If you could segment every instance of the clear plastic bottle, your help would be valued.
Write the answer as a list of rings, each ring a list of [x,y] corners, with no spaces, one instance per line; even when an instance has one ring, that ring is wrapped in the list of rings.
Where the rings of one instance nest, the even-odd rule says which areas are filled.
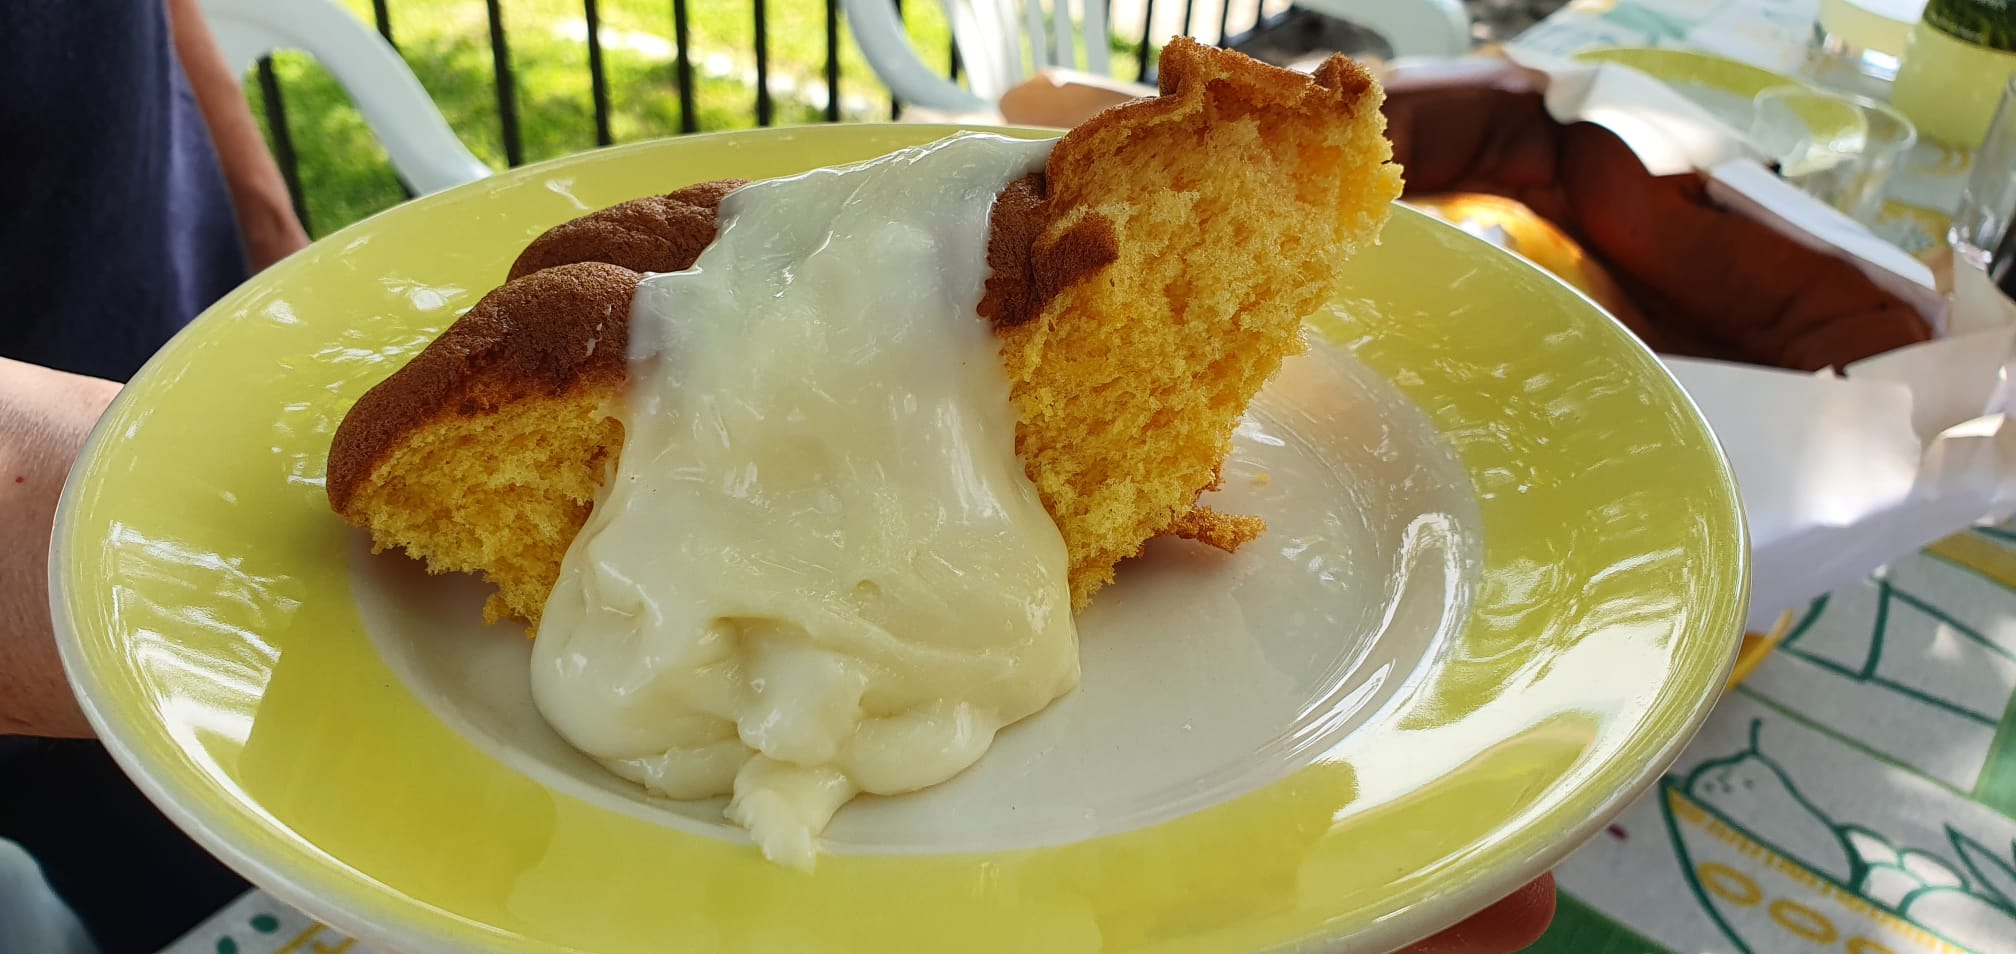
[[[1919,24],[1913,29],[1893,95],[1893,104],[1912,120],[1922,135],[1953,147],[1972,149],[1980,143],[1987,130],[2005,82],[2016,73],[2016,5],[2009,0],[1929,0]]]
[[[1910,32],[1920,17],[1926,0],[1821,0],[1804,70],[1808,77],[1824,86],[1887,100],[1908,42]]]

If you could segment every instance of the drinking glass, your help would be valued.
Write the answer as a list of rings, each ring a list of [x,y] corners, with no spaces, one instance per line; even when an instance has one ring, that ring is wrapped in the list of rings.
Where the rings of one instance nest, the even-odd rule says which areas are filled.
[[[1865,97],[1834,93],[1803,86],[1784,86],[1765,90],[1754,99],[1750,139],[1777,161],[1781,177],[1866,226],[1874,224],[1882,209],[1884,186],[1898,162],[1917,140],[1913,125],[1894,109]]]
[[[1885,99],[1897,75],[1910,32],[1922,13],[1926,0],[1820,0],[1813,34],[1801,73],[1822,86]]]
[[[1987,271],[1998,284],[2008,285],[2011,259],[2016,257],[2016,250],[2012,250],[2011,221],[2016,214],[2016,78],[2007,82],[1985,138],[1974,154],[1972,169],[1949,233],[1949,240],[1957,256]]]

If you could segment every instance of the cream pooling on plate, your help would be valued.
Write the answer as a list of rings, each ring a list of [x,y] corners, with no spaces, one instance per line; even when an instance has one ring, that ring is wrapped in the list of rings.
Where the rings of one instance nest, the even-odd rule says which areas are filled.
[[[718,236],[688,271],[647,277],[632,302],[630,367],[621,460],[565,558],[533,647],[532,686],[537,707],[566,740],[621,775],[674,799],[734,794],[728,810],[773,860],[809,867],[816,836],[839,807],[858,793],[896,794],[943,782],[979,759],[999,728],[1039,711],[1078,682],[1064,543],[1014,454],[1014,415],[992,330],[975,312],[984,281],[989,208],[1008,182],[1041,168],[1052,143],[963,134],[865,163],[748,185],[723,201]]]

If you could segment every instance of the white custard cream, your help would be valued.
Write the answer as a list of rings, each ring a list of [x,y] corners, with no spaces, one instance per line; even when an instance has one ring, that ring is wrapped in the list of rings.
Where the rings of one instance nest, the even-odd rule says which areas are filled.
[[[967,133],[860,164],[743,186],[722,203],[719,236],[689,271],[647,276],[632,302],[629,391],[618,414],[627,432],[621,459],[564,562],[533,647],[532,684],[536,705],[561,736],[620,775],[676,800],[733,794],[727,812],[775,862],[811,868],[818,836],[837,809],[860,792],[894,796],[945,781],[977,761],[1002,727],[1035,713],[1077,685],[1079,668],[1063,541],[1014,453],[1014,417],[994,335],[975,311],[983,286],[990,205],[1007,183],[1040,168],[1052,144]]]

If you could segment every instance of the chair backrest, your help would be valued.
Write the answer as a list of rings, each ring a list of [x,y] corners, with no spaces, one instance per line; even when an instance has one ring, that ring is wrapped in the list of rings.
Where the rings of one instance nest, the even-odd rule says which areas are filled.
[[[1001,95],[1035,70],[1056,66],[1105,75],[1109,68],[1106,0],[1053,0],[1047,13],[1041,0],[942,0],[970,87],[963,88],[923,62],[911,45],[893,0],[841,0],[854,35],[871,67],[900,99],[934,110],[962,113],[990,110]],[[1469,18],[1460,0],[1297,0],[1304,7],[1363,26],[1385,39],[1396,56],[1457,56],[1469,49]]]
[[[966,66],[975,91],[969,92],[924,63],[913,48],[892,0],[841,0],[851,31],[870,66],[898,98],[921,107],[957,114],[987,111],[1007,87],[1000,84],[1007,71],[1018,68],[1021,28],[1006,2],[980,2],[981,10],[970,0],[944,0],[962,64]]]
[[[262,57],[279,50],[299,50],[315,57],[346,91],[386,151],[395,170],[416,193],[424,194],[485,177],[493,171],[460,142],[410,68],[385,39],[330,0],[201,0],[205,17],[229,65],[241,76]]]
[[[1385,40],[1396,57],[1459,57],[1469,51],[1472,39],[1469,15],[1461,0],[1296,0],[1296,6],[1363,27]]]
[[[1031,72],[1054,66],[1104,75],[1109,67],[1106,0],[1054,0],[1048,15],[1037,0],[944,0],[969,85],[974,94],[991,103]],[[1023,56],[1025,39],[1029,55]]]

